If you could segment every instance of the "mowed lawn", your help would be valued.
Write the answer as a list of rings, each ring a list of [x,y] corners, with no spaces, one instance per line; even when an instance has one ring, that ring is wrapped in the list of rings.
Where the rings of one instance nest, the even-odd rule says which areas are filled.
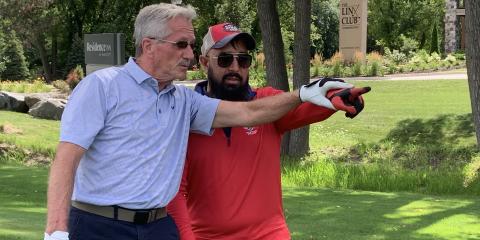
[[[335,240],[346,239],[395,239],[402,240],[407,239],[466,240],[480,239],[480,199],[472,197],[444,197],[405,193],[385,193],[375,192],[306,188],[284,188],[284,206],[287,222],[292,232],[293,239],[331,239]],[[9,164],[0,166],[0,240],[34,240],[43,238],[46,208],[45,207],[48,169],[37,167],[27,167],[19,165]]]
[[[434,239],[445,240],[455,239],[480,240],[480,196],[438,196],[398,192],[390,193],[298,187],[288,183],[284,188],[284,202],[285,214],[294,239]],[[310,146],[313,152],[332,151],[339,148],[348,148],[360,142],[377,142],[386,137],[401,121],[407,120],[416,122],[412,134],[423,127],[428,129],[430,120],[442,119],[443,115],[466,118],[471,113],[467,80],[433,80],[431,81],[356,81],[355,86],[372,86],[372,91],[365,96],[366,108],[356,119],[347,119],[339,112],[326,121],[313,125],[310,131]],[[48,167],[29,167],[3,160],[0,151],[0,240],[23,239],[42,239],[44,226]],[[7,123],[21,131],[21,134],[5,134],[0,132],[0,142],[9,142],[21,147],[53,154],[58,138],[59,121],[37,120],[25,114],[0,111],[0,126]],[[474,135],[463,135],[456,144],[471,145],[475,143]],[[448,145],[452,135],[439,139],[433,139],[439,143]]]

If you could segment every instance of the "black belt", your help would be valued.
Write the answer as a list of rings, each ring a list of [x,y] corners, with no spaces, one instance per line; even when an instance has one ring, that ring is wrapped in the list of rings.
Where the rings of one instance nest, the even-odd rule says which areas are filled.
[[[99,206],[80,202],[72,201],[72,206],[79,209],[87,212],[105,217],[129,222],[137,224],[146,224],[157,220],[166,217],[167,215],[165,207],[152,209],[140,210],[128,209],[117,206]]]

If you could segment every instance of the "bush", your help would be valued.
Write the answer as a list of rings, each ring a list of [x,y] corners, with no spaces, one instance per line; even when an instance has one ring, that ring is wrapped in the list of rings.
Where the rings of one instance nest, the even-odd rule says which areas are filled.
[[[399,36],[401,44],[400,49],[401,52],[408,56],[409,55],[414,52],[418,49],[419,43],[415,40],[411,38],[407,37],[402,34]]]
[[[330,58],[329,63],[332,67],[332,76],[337,77],[341,77],[343,72],[342,66],[344,62],[343,54],[339,52],[336,52],[332,58]]]
[[[382,72],[381,68],[383,60],[382,56],[377,52],[374,51],[374,52],[369,53],[367,56],[367,66],[368,66],[367,70],[367,74],[370,76],[376,76],[383,75]]]
[[[192,71],[188,71],[187,74],[187,79],[189,80],[193,80],[206,79],[206,75],[204,71],[202,70],[204,69],[197,69],[199,70]]]
[[[388,61],[398,65],[399,64],[401,64],[407,62],[408,59],[406,54],[395,49],[392,51],[391,52],[389,48],[385,48],[385,57]]]
[[[81,65],[77,65],[74,69],[71,70],[67,76],[66,80],[65,80],[66,82],[69,86],[72,91],[84,77],[84,73],[83,69]]]
[[[474,181],[479,179],[480,171],[480,156],[476,156],[472,158],[472,162],[471,162],[465,166],[464,171],[464,187],[467,187],[471,185]]]
[[[355,52],[354,57],[354,62],[352,68],[352,75],[355,76],[361,76],[362,74],[362,68],[364,64],[365,60],[365,56],[360,52]]]
[[[62,93],[69,93],[71,90],[69,85],[66,81],[62,80],[55,80],[57,81],[53,81],[52,84],[55,88],[59,89]]]

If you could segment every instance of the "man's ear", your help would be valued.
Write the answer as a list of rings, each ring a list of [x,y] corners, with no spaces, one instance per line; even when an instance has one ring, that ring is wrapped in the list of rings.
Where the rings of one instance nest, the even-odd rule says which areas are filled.
[[[204,69],[208,69],[209,59],[208,57],[201,55],[200,54],[199,60],[201,65],[202,65]]]
[[[142,49],[142,54],[148,55],[152,54],[152,49],[154,45],[154,42],[155,40],[147,38],[143,38],[141,43]]]

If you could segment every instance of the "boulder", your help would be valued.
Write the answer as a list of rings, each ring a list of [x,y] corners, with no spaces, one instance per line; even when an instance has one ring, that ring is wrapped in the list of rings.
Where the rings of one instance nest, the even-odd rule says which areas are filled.
[[[29,108],[28,107],[25,102],[25,95],[20,93],[16,93],[8,92],[2,91],[4,92],[0,92],[0,109],[2,109],[19,112],[26,113],[27,113]]]
[[[56,120],[60,120],[64,109],[66,104],[66,100],[58,99],[48,99],[46,100],[42,100],[36,103],[32,106],[28,112],[31,115],[37,118]]]
[[[41,100],[46,100],[50,98],[51,98],[50,94],[46,93],[32,93],[34,94],[29,94],[25,96],[25,102],[28,107],[31,108],[38,102],[43,101]]]

